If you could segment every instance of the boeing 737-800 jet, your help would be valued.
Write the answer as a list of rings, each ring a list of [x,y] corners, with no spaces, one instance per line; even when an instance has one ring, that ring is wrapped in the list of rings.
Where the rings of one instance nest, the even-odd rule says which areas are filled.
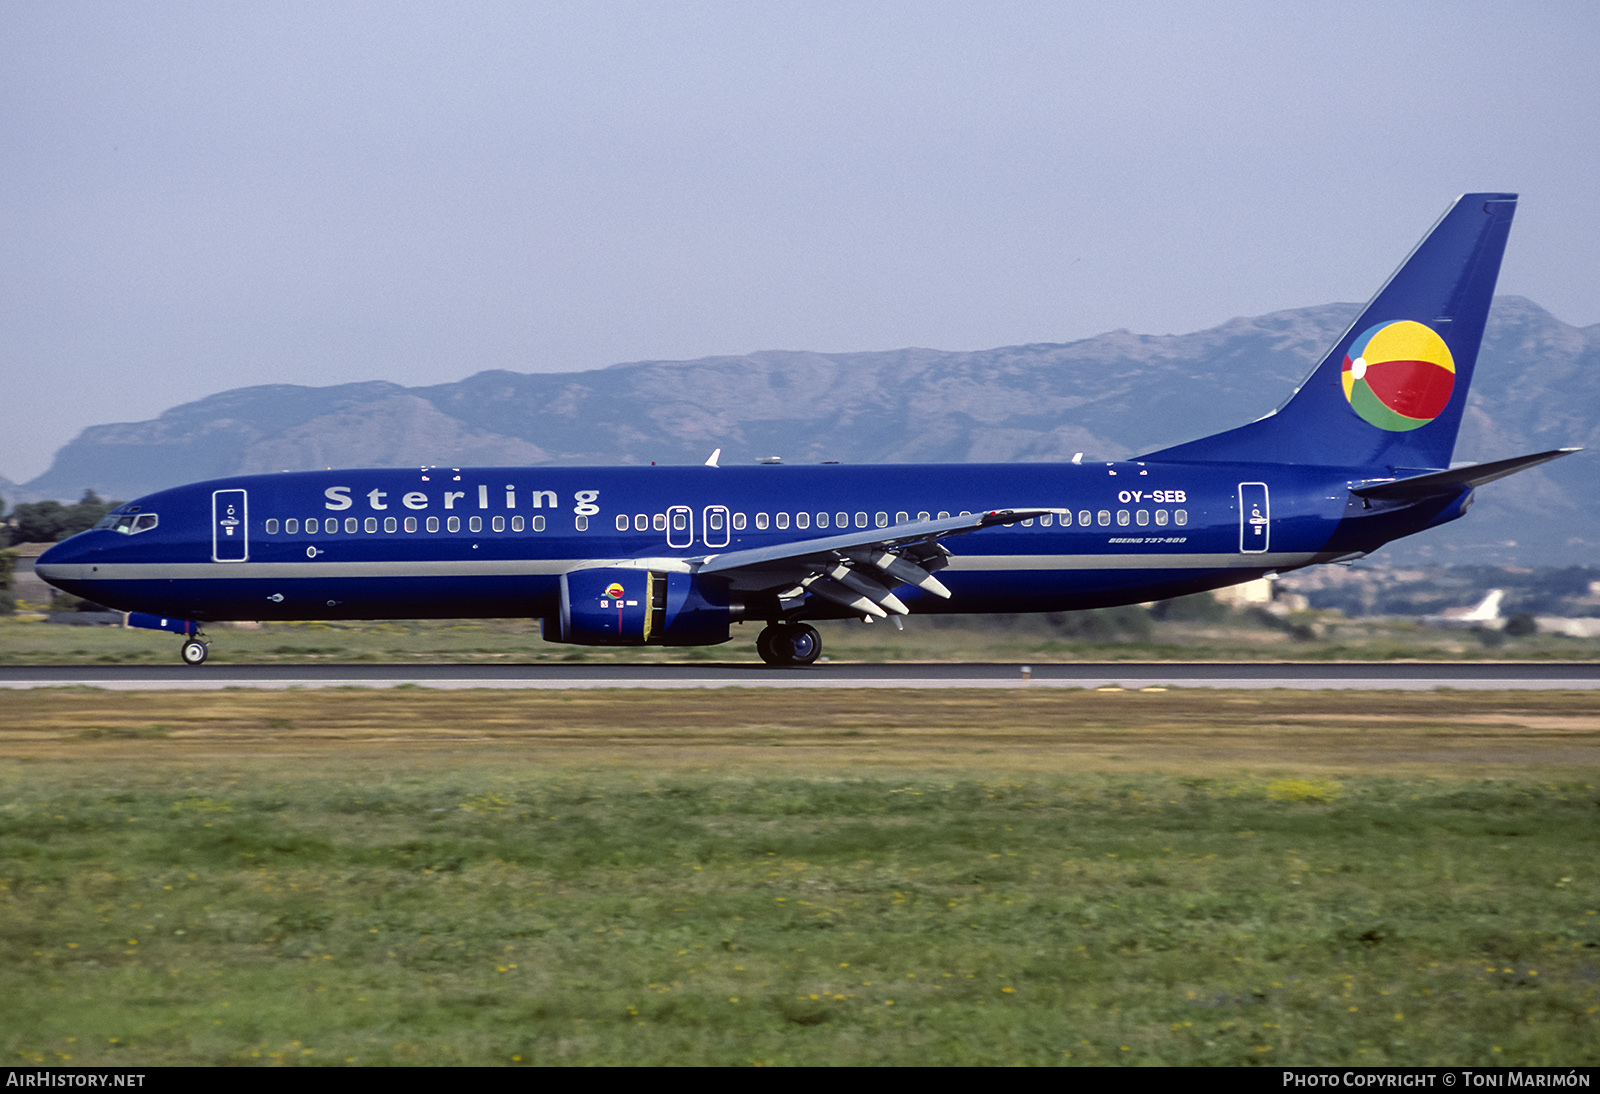
[[[368,469],[232,477],[160,491],[120,506],[100,524],[49,549],[36,563],[40,576],[69,593],[129,612],[130,623],[180,633],[183,660],[199,665],[208,653],[201,627],[211,621],[537,616],[549,641],[592,645],[708,645],[728,641],[732,624],[759,621],[758,651],[772,665],[810,665],[821,651],[811,620],[930,613],[1011,613],[1073,610],[1162,599],[1370,553],[1387,542],[1462,517],[1479,485],[1573,451],[1564,449],[1452,470],[1451,458],[1515,206],[1514,194],[1478,193],[1459,197],[1283,407],[1248,425],[1125,461],[1085,464],[842,466],[554,467]]]

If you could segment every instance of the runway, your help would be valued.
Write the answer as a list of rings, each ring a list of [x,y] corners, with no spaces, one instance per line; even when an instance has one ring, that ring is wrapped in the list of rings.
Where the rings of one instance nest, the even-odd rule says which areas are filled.
[[[1600,663],[1543,662],[1363,663],[1076,663],[1026,664],[1014,663],[822,663],[806,668],[776,668],[746,663],[651,665],[580,664],[418,665],[373,664],[149,666],[0,666],[0,688],[19,689],[77,686],[129,691],[417,686],[438,689],[941,688],[1148,688],[1428,690],[1437,688],[1535,690],[1600,688]]]

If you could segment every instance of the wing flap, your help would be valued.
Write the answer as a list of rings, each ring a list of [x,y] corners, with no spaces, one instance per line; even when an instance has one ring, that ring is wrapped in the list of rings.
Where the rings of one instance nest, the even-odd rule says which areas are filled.
[[[938,541],[993,526],[1012,524],[1059,511],[1050,508],[996,510],[846,533],[708,556],[691,564],[700,574],[718,573],[771,588],[787,587],[778,597],[779,602],[810,593],[870,619],[909,614],[910,609],[892,590],[908,584],[949,600],[951,593],[932,573],[946,565],[950,553]]]
[[[994,510],[937,520],[911,522],[886,528],[866,529],[844,534],[795,541],[763,547],[705,556],[696,568],[701,573],[714,573],[810,558],[825,558],[852,550],[876,547],[884,551],[919,543],[934,543],[949,536],[965,534],[992,526],[1016,523],[1058,511],[1052,508]]]

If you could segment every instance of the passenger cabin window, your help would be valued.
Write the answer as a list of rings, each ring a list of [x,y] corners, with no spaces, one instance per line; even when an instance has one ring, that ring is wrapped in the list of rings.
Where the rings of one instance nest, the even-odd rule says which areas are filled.
[[[438,532],[440,527],[439,518],[435,516],[431,516],[426,519],[426,528],[427,532],[432,533]]]
[[[447,530],[452,533],[459,532],[461,524],[459,516],[450,516],[447,520]]]
[[[274,518],[269,518],[265,523],[265,532],[270,535],[278,533],[279,521]]]
[[[672,514],[673,531],[684,531],[687,527],[687,513],[680,511]]]
[[[707,517],[707,523],[710,528],[715,531],[721,531],[724,526],[724,514],[719,510],[712,510]]]
[[[408,533],[415,533],[418,529],[418,522],[416,517],[407,517],[404,521],[404,530]]]
[[[943,520],[944,519],[948,519],[951,514],[947,511],[939,511],[937,515],[937,519]]]
[[[1188,522],[1188,515],[1186,510],[1181,509],[1174,511],[1174,520],[1176,525],[1181,526],[1185,526]]]
[[[297,518],[287,518],[284,523],[285,532],[292,535],[298,533],[299,529],[299,522]],[[308,528],[308,531],[313,530]]]
[[[931,515],[926,511],[919,511],[917,515],[917,521],[921,522],[929,520]]]
[[[835,523],[838,528],[844,529],[849,527],[849,517],[847,513],[839,512],[835,514]]]
[[[887,527],[889,522],[887,512],[876,512],[874,519],[875,527],[882,528]]]
[[[377,532],[377,517],[367,517],[365,520],[365,530],[368,534]]]
[[[395,533],[398,529],[398,522],[396,517],[386,517],[384,520],[384,531],[387,533]]]
[[[1167,510],[1162,509],[1155,511],[1155,523],[1159,526],[1167,526],[1169,517]]]
[[[481,532],[483,526],[481,517],[474,516],[469,519],[469,531],[474,533]]]
[[[617,531],[622,532],[628,531],[630,523],[628,517],[623,514],[619,514],[615,519],[615,524]]]
[[[511,528],[513,532],[519,533],[524,531],[525,523],[523,516],[517,515],[512,518],[511,523]]]
[[[775,527],[780,530],[789,528],[789,514],[781,512],[775,515]]]
[[[1109,510],[1100,510],[1097,514],[1097,523],[1101,526],[1109,526],[1111,522],[1111,515]]]
[[[492,529],[496,532],[501,532],[505,531],[505,518],[498,515],[492,518]],[[625,525],[627,520],[624,516],[623,520]]]
[[[803,512],[795,514],[795,524],[798,529],[807,529],[810,523],[810,514]]]
[[[344,531],[348,534],[353,534],[359,531],[359,523],[357,518],[351,517],[345,519],[344,526]]]
[[[1091,515],[1090,511],[1085,510],[1078,513],[1078,524],[1083,527],[1088,527],[1091,523]]]
[[[859,512],[855,514],[855,527],[864,529],[868,526],[868,514],[864,512]]]
[[[824,512],[819,512],[816,518],[816,526],[820,529],[827,529],[830,525],[830,517],[828,513]]]
[[[575,517],[575,529],[580,532],[588,530],[588,516],[579,515]],[[478,520],[477,517],[471,518],[475,524]]]
[[[642,532],[649,530],[649,519],[647,515],[643,514],[637,514],[634,519],[634,530]]]
[[[1148,526],[1150,519],[1149,512],[1141,509],[1136,512],[1136,523],[1140,526]]]
[[[1040,527],[1051,527],[1053,522],[1053,514],[1044,514],[1039,519],[1039,523]]]
[[[1021,523],[1023,527],[1033,527],[1035,522],[1033,518],[1029,518],[1022,521]]]
[[[902,511],[895,514],[894,522],[897,524],[909,523],[909,516],[907,512]]]
[[[534,532],[544,532],[546,524],[544,515],[537,515],[531,518],[531,527]]]
[[[1128,510],[1119,510],[1117,513],[1117,525],[1126,527],[1130,522],[1130,515]]]
[[[737,513],[732,516],[732,525],[734,529],[742,531],[746,528],[746,515],[742,513]]]
[[[769,524],[768,514],[764,513],[758,513],[755,517],[755,527],[759,530],[764,530],[768,528]]]
[[[665,514],[655,514],[652,521],[653,529],[657,531],[666,531],[667,519]]]

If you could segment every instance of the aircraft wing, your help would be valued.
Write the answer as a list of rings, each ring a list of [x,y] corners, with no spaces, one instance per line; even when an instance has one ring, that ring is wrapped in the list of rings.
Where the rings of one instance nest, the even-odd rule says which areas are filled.
[[[1433,495],[1451,493],[1463,487],[1475,487],[1577,452],[1581,448],[1563,448],[1539,453],[1392,480],[1371,481],[1351,486],[1351,493],[1361,497],[1379,500],[1414,500]]]
[[[812,593],[864,615],[885,618],[890,612],[906,615],[910,611],[891,590],[902,584],[912,584],[948,600],[950,591],[932,575],[946,564],[950,553],[938,541],[997,525],[1007,525],[1057,512],[1046,507],[997,510],[862,530],[707,556],[690,562],[699,573],[724,573],[745,587],[777,590],[780,601]]]

